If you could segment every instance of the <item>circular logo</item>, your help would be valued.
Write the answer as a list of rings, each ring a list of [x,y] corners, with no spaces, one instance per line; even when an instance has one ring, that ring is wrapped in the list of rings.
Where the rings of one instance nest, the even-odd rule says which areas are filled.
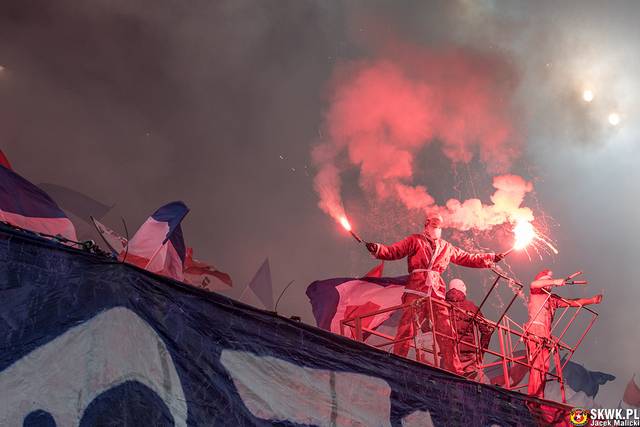
[[[582,408],[575,408],[571,410],[569,416],[570,422],[575,426],[586,426],[589,421],[589,410]]]

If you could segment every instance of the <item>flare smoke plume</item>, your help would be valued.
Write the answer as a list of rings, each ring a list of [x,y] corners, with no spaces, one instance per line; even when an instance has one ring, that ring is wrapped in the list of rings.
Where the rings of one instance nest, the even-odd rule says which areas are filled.
[[[532,191],[532,185],[516,175],[495,176],[493,183],[495,191],[488,206],[477,199],[463,201],[451,200],[439,207],[426,186],[413,183],[417,168],[428,168],[430,164],[416,165],[416,154],[429,144],[438,144],[445,156],[455,163],[468,163],[476,154],[490,173],[505,173],[520,151],[520,141],[514,123],[510,101],[514,85],[512,68],[499,57],[464,50],[434,51],[402,46],[384,59],[372,61],[356,61],[341,65],[336,72],[330,87],[330,104],[325,117],[326,139],[314,148],[312,156],[318,171],[313,184],[320,197],[319,207],[337,220],[344,215],[341,198],[341,173],[350,168],[359,168],[359,185],[367,195],[381,201],[391,199],[401,202],[408,209],[437,210],[443,215],[448,226],[463,230],[472,228],[485,229],[509,221],[533,219],[531,211],[521,206],[526,193]]]

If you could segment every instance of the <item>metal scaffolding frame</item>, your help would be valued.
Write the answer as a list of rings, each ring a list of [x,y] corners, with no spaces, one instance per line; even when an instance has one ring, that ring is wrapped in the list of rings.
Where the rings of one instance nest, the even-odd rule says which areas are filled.
[[[382,339],[382,343],[374,344],[376,348],[384,348],[403,341],[409,341],[409,347],[414,349],[417,362],[429,364],[424,353],[433,355],[434,366],[444,368],[439,362],[437,342],[444,339],[453,340],[456,346],[466,346],[474,349],[478,360],[483,361],[485,354],[496,356],[497,360],[480,365],[479,371],[495,366],[502,365],[503,388],[516,391],[526,388],[528,384],[512,383],[511,370],[514,366],[519,365],[529,370],[534,369],[533,360],[542,348],[539,344],[535,354],[529,354],[527,343],[533,341],[540,344],[540,339],[529,332],[527,324],[521,325],[506,315],[524,287],[521,283],[509,277],[501,270],[491,269],[497,275],[475,313],[467,312],[443,300],[426,296],[412,302],[381,309],[343,319],[340,323],[340,334],[346,337],[346,331],[355,341],[365,342],[369,336],[376,336]],[[564,380],[562,372],[596,321],[598,314],[587,306],[572,307],[567,305],[551,327],[550,339],[543,338],[542,343],[549,351],[549,357],[553,359],[555,373],[551,373],[551,364],[546,376],[546,380],[557,381],[560,385],[562,402],[566,403]],[[379,325],[372,327],[366,326],[363,320],[399,310],[410,310],[413,323],[412,331],[409,337],[399,339],[376,330]],[[449,320],[451,335],[437,330],[434,315],[434,306],[438,307],[452,319],[455,312],[462,313],[470,318],[473,335],[473,342],[463,341],[459,336],[466,335],[467,331],[458,335],[454,321]],[[504,280],[513,292],[513,296],[497,320],[493,321],[480,315],[482,309],[499,284]],[[575,343],[567,343],[565,337],[581,312],[589,313],[591,318]],[[498,331],[498,348],[481,348],[479,324],[483,324],[490,328],[492,336]],[[418,344],[418,331],[424,330],[423,326],[425,321],[429,321],[429,329],[434,338],[429,349]],[[571,309],[575,309],[568,322],[558,335],[554,335],[564,317]],[[520,343],[524,343],[525,353],[517,353]],[[424,318],[425,305],[428,305],[429,319]],[[563,359],[559,353],[566,352]]]

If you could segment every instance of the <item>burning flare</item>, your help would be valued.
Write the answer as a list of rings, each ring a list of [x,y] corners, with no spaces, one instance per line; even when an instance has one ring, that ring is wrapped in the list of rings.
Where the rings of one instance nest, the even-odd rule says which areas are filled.
[[[342,215],[338,220],[344,229],[350,233],[355,240],[359,243],[365,243],[352,229],[352,227],[346,216]]]
[[[536,245],[537,241],[544,243],[556,256],[559,252],[553,245],[548,238],[536,230],[536,229],[530,221],[526,220],[518,220],[513,228],[514,238],[515,239],[513,247],[504,254],[508,254],[514,250],[519,250],[524,249],[531,245],[537,250],[538,246]]]
[[[523,249],[531,243],[536,236],[536,232],[535,229],[531,223],[527,221],[518,221],[513,230],[515,240],[513,248],[517,250]]]

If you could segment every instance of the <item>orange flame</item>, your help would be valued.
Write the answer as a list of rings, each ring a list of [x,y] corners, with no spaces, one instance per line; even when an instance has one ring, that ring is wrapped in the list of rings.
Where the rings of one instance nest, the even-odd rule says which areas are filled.
[[[339,220],[341,224],[347,232],[352,230],[352,228],[347,218],[343,216]]]

